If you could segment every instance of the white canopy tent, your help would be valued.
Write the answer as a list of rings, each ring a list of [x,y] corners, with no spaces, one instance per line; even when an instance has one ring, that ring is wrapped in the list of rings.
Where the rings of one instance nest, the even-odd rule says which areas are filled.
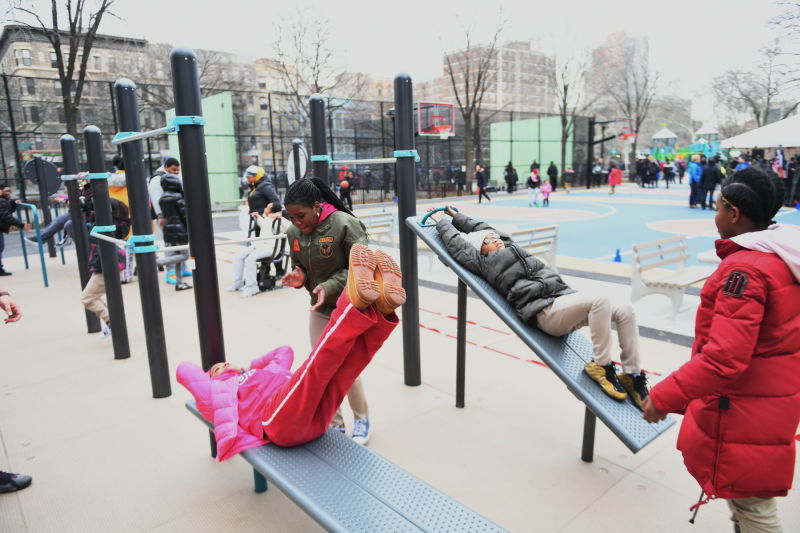
[[[800,115],[796,115],[782,120],[744,133],[721,141],[721,148],[757,148],[800,147]]]

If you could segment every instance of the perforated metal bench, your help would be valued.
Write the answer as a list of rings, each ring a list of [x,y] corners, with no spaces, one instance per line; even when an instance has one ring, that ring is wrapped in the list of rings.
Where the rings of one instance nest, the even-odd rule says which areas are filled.
[[[562,338],[554,337],[524,323],[504,297],[485,280],[469,271],[450,256],[435,227],[421,227],[418,223],[420,217],[408,217],[405,222],[416,234],[458,277],[458,305],[456,387],[456,407],[464,407],[466,350],[466,290],[467,286],[497,314],[564,383],[569,391],[586,405],[581,459],[591,463],[593,456],[596,418],[600,419],[632,452],[636,453],[676,422],[668,416],[664,421],[654,424],[647,423],[638,409],[629,401],[617,402],[606,395],[583,371],[585,364],[593,359],[592,343],[576,331]]]
[[[357,213],[358,218],[363,222],[367,230],[368,237],[370,241],[377,243],[379,237],[383,236],[387,238],[391,246],[395,247],[395,240],[394,236],[396,232],[394,216],[391,212],[376,212],[372,213]]]
[[[327,531],[340,532],[390,533],[401,532],[501,532],[505,530],[392,463],[330,428],[323,436],[302,446],[283,448],[270,444],[244,451],[240,455],[254,467],[255,492],[260,493],[267,491],[267,478]],[[202,417],[192,400],[185,406],[212,430],[214,426]]]

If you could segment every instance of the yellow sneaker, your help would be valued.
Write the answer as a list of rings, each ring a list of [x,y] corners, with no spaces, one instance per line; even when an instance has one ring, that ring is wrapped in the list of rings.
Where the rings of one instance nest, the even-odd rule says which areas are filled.
[[[376,262],[375,253],[363,244],[354,244],[351,248],[349,260],[348,280],[345,288],[348,299],[358,310],[364,310],[374,303],[379,298],[379,286],[375,278]]]
[[[605,393],[612,398],[618,401],[624,401],[628,396],[618,379],[613,362],[606,366],[602,366],[592,361],[586,364],[584,368],[585,373],[592,379],[597,382]]]
[[[379,295],[376,301],[376,308],[385,315],[392,313],[397,307],[402,306],[406,300],[406,295],[405,291],[402,287],[402,274],[399,266],[391,256],[381,251],[374,251],[377,267],[375,274],[375,278],[377,282],[379,290]]]
[[[638,409],[643,410],[642,403],[645,398],[649,395],[646,376],[644,372],[640,372],[638,375],[634,375],[625,373],[619,375],[619,382],[627,392],[632,402]]]

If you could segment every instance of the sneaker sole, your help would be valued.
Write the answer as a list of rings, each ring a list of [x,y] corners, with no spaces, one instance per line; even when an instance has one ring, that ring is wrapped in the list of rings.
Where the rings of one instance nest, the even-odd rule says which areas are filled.
[[[376,302],[376,306],[379,311],[384,314],[389,314],[406,302],[406,293],[402,286],[402,274],[399,266],[391,256],[381,251],[376,251],[375,254],[377,264],[376,277],[379,288],[379,296]]]
[[[379,296],[379,290],[378,283],[375,279],[376,260],[374,252],[364,245],[358,244],[354,244],[351,248],[348,269],[347,296],[350,301],[357,309],[364,310],[375,302]]]

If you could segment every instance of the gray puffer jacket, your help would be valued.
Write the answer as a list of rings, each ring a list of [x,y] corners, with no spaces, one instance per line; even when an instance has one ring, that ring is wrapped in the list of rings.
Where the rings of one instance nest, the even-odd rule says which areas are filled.
[[[437,229],[450,255],[469,270],[485,279],[503,295],[527,324],[537,326],[536,315],[546,307],[557,297],[576,292],[567,285],[555,272],[518,245],[506,234],[493,228],[485,222],[477,221],[459,213],[451,221],[445,216],[437,224]],[[484,256],[459,234],[483,230],[493,230],[507,246],[503,250],[492,252]]]

